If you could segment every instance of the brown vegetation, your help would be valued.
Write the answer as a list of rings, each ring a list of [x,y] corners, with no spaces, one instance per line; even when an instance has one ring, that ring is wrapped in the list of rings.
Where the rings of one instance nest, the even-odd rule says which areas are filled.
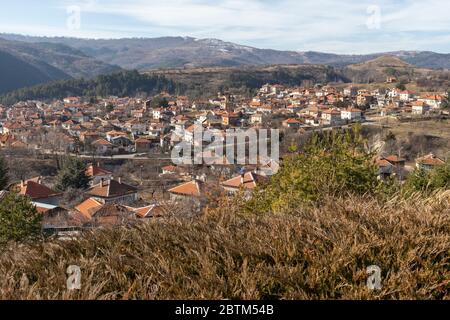
[[[190,221],[171,219],[151,222],[136,229],[120,229],[90,233],[75,241],[49,241],[40,244],[12,246],[0,256],[0,299],[7,299],[272,299],[450,299],[450,195],[447,190],[425,199],[419,196],[407,200],[396,198],[383,204],[375,200],[352,196],[326,200],[320,207],[300,209],[276,215],[241,214],[240,205],[233,200],[225,199],[201,218]],[[366,286],[366,267],[377,264],[382,270],[382,290],[370,291]],[[81,291],[66,290],[66,270],[69,265],[79,265],[82,272]]]

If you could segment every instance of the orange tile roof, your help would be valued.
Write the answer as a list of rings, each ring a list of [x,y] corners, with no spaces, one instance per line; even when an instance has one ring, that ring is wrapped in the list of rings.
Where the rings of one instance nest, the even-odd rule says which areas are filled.
[[[243,182],[242,180],[242,176],[240,175],[222,183],[223,186],[228,187],[235,188],[239,188],[242,186],[247,189],[253,189],[260,183],[267,181],[267,178],[263,176],[255,174],[256,173],[251,172],[247,172],[244,176]]]
[[[170,193],[184,195],[190,196],[194,196],[198,197],[202,195],[202,188],[204,183],[196,180],[195,180],[185,183],[182,184],[167,191]]]
[[[417,159],[417,163],[425,165],[434,166],[444,165],[445,163],[445,161],[437,157],[433,154],[430,154],[428,155]]]
[[[158,217],[163,216],[165,212],[164,211],[162,207],[157,205],[152,205],[148,206],[139,208],[125,207],[129,210],[137,214],[137,216],[141,218]]]
[[[89,198],[74,208],[86,218],[91,219],[94,214],[104,206],[103,204],[92,198]]]
[[[97,140],[93,142],[92,141],[92,145],[113,145],[110,142],[102,138]]]

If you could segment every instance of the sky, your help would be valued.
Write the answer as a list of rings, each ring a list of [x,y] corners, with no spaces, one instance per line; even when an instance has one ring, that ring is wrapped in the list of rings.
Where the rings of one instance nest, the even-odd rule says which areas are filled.
[[[253,0],[53,0],[0,0],[0,33],[14,33],[39,36],[66,36],[88,38],[158,37],[167,36],[188,36],[196,38],[214,38],[255,47],[282,50],[331,52],[335,53],[358,54],[404,50],[423,50],[450,53],[450,1],[445,0]]]

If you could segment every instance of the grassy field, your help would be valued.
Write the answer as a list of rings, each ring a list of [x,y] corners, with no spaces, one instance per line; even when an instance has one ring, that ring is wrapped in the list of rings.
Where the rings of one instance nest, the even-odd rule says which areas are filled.
[[[391,130],[393,133],[403,137],[411,133],[422,135],[427,135],[439,137],[448,140],[450,143],[450,120],[444,120],[442,121],[423,121],[407,123],[397,123],[391,126]]]

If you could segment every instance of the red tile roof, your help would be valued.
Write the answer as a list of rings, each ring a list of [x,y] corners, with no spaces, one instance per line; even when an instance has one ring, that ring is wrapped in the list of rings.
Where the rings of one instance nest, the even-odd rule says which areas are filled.
[[[109,171],[98,166],[92,165],[92,164],[88,166],[86,170],[86,175],[89,177],[101,176],[110,175],[113,173]]]
[[[193,181],[188,182],[180,185],[169,190],[167,191],[170,193],[182,195],[199,197],[203,194],[204,184],[205,183],[197,180],[193,180]]]
[[[248,172],[244,175],[243,180],[241,175],[235,177],[222,183],[223,187],[239,188],[242,186],[247,189],[253,189],[259,184],[264,182],[268,180],[267,177],[262,176],[254,173],[252,172]]]
[[[61,195],[62,194],[57,192],[53,190],[52,190],[44,185],[34,181],[38,178],[26,181],[23,183],[16,185],[16,187],[19,191],[20,194],[28,196],[33,200],[40,199],[56,197]]]
[[[83,215],[83,216],[89,220],[91,219],[94,214],[104,206],[103,204],[96,200],[92,198],[89,198],[74,208],[79,212]]]

